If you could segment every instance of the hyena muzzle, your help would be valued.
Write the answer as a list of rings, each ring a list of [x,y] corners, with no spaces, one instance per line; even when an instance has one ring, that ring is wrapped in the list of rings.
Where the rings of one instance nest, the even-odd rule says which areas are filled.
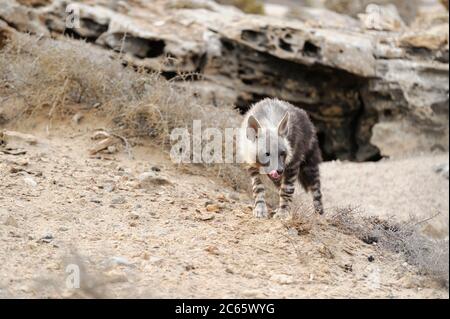
[[[316,133],[314,126],[306,112],[286,102],[274,99],[265,99],[253,105],[244,118],[242,126],[243,135],[240,139],[239,150],[241,158],[248,166],[251,177],[254,200],[254,215],[259,218],[269,217],[265,199],[265,189],[261,178],[263,173],[269,177],[279,190],[279,206],[275,213],[274,218],[287,218],[290,214],[290,207],[297,179],[305,190],[312,193],[315,212],[323,214],[322,196],[320,185],[319,163],[322,161]]]

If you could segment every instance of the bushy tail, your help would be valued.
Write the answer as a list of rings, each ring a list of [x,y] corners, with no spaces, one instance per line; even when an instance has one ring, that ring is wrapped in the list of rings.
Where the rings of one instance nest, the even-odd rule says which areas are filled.
[[[305,190],[312,193],[314,207],[316,212],[322,215],[324,211],[323,209],[321,188],[320,177],[319,164],[321,161],[320,151],[317,147],[306,159],[302,165],[299,172],[299,179],[300,183]]]

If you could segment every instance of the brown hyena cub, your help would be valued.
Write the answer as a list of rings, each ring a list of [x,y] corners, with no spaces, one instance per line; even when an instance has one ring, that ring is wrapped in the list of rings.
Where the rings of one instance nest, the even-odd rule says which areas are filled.
[[[320,187],[319,163],[322,159],[314,126],[306,112],[288,103],[275,99],[265,99],[253,105],[244,118],[239,143],[239,150],[240,160],[248,165],[251,176],[253,194],[255,199],[253,212],[256,217],[261,218],[268,217],[268,212],[265,200],[265,190],[261,178],[261,174],[266,174],[279,189],[279,206],[274,217],[279,218],[287,218],[290,214],[290,205],[295,189],[295,183],[298,179],[305,190],[312,192],[315,211],[323,215],[322,197]]]

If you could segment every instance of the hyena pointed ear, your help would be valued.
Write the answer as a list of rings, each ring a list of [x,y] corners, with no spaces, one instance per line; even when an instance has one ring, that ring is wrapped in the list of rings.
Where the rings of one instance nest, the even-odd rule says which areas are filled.
[[[257,119],[252,115],[250,115],[248,119],[247,132],[247,138],[252,141],[255,141],[256,137],[257,137],[258,131],[261,127],[261,126]]]
[[[288,134],[289,128],[288,129],[289,114],[287,111],[278,125],[278,134],[281,136],[285,136]]]

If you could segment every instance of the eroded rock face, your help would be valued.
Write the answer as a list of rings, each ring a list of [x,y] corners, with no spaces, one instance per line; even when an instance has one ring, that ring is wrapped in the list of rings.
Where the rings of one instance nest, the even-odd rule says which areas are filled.
[[[22,32],[27,32],[32,34],[41,35],[49,35],[47,28],[43,24],[38,13],[30,7],[26,6],[20,4],[14,0],[2,0],[0,3],[0,19],[7,23],[10,26]]]
[[[30,27],[18,12],[31,12],[34,27],[56,36],[66,34],[91,42],[106,49],[120,52],[127,63],[158,70],[170,78],[181,72],[201,74],[191,77],[199,93],[216,105],[224,105],[217,100],[231,101],[244,113],[253,102],[265,97],[279,97],[307,110],[318,127],[321,146],[326,159],[336,158],[358,160],[378,159],[380,155],[393,156],[410,152],[448,149],[448,12],[440,12],[420,18],[409,26],[399,17],[394,8],[372,6],[358,19],[321,9],[306,9],[291,19],[262,16],[246,15],[236,9],[205,0],[143,1],[113,2],[97,0],[74,2],[58,0],[47,6],[36,9],[8,0],[0,5],[0,18],[20,31],[25,31]],[[67,28],[67,5],[79,15],[79,27]],[[388,9],[390,15],[379,14]]]

